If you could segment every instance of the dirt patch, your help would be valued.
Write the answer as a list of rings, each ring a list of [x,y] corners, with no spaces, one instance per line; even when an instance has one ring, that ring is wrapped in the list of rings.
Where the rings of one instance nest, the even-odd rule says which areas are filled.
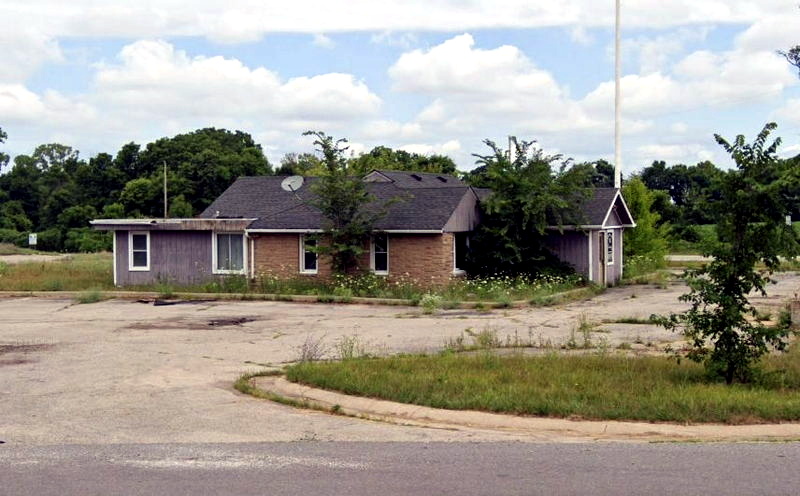
[[[4,255],[0,256],[0,261],[9,264],[15,264],[31,262],[50,262],[62,260],[69,258],[69,255],[52,255],[30,254],[15,254],[13,255]]]
[[[264,319],[248,316],[241,316],[239,317],[219,317],[208,319],[169,318],[157,321],[143,322],[138,322],[128,325],[123,329],[144,330],[201,330],[218,329],[228,327],[241,327],[243,324]]]
[[[35,361],[36,360],[22,359],[0,359],[0,367],[18,365],[30,363],[34,363]]]
[[[46,350],[54,346],[50,344],[0,344],[0,355],[12,353],[24,353],[24,354],[42,351]]]

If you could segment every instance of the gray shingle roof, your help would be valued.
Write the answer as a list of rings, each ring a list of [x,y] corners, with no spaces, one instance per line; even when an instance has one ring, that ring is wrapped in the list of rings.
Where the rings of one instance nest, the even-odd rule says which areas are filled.
[[[397,187],[405,189],[432,188],[443,188],[466,187],[465,183],[456,177],[444,174],[419,172],[395,171],[391,170],[376,170],[372,172],[376,172],[392,181]]]
[[[595,188],[592,197],[582,204],[582,214],[584,219],[583,223],[586,225],[602,225],[610,208],[617,194],[617,189],[613,188]],[[624,224],[632,224],[633,222],[622,202],[618,198],[616,206],[618,215]]]
[[[256,218],[250,225],[249,229],[318,229],[323,227],[325,220],[319,210],[307,204],[314,198],[310,185],[317,179],[307,177],[304,184],[295,194],[283,190],[280,185],[284,177],[278,176],[240,177],[198,217],[205,218],[214,218],[219,211],[219,217],[233,217]],[[394,181],[366,183],[367,190],[377,198],[371,207],[379,208],[394,199],[387,209],[387,213],[375,223],[375,228],[381,230],[442,230],[465,194],[473,194],[470,188],[452,176],[430,174],[420,182],[407,173],[392,173],[389,177]],[[445,186],[420,187],[417,183],[435,181]],[[446,181],[439,180],[437,176],[444,177]],[[403,187],[410,183],[414,187]]]

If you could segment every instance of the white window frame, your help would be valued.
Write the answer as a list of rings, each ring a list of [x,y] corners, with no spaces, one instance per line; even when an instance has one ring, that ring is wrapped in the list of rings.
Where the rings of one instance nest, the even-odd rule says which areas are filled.
[[[455,232],[452,236],[453,241],[452,246],[453,270],[453,274],[458,276],[466,274],[466,270],[461,268],[457,267],[457,237]]]
[[[375,244],[374,235],[370,240],[370,267],[373,273],[377,275],[388,275],[390,270],[389,251],[390,250],[389,245],[390,242],[388,233],[381,233],[380,235],[386,236],[386,256],[387,260],[386,265],[386,271],[380,271],[376,270],[375,265]]]
[[[319,264],[319,257],[317,253],[315,253],[315,269],[309,270],[305,268],[305,247],[306,235],[299,235],[299,272],[302,274],[306,274],[311,275],[318,274]]]
[[[605,240],[604,246],[606,257],[606,265],[614,265],[615,261],[615,239],[614,230],[609,230],[605,232],[606,239]],[[611,240],[610,251],[609,250],[609,239]]]
[[[128,271],[150,271],[151,259],[151,254],[150,231],[128,231]],[[146,236],[146,256],[147,264],[143,267],[133,265],[134,261],[133,238],[134,235],[142,235]]]
[[[227,275],[238,274],[242,275],[247,273],[248,261],[248,248],[244,233],[240,232],[212,232],[212,273],[214,274]],[[218,269],[218,235],[240,235],[242,238],[242,248],[243,252],[242,255],[243,267],[239,270],[230,270]]]

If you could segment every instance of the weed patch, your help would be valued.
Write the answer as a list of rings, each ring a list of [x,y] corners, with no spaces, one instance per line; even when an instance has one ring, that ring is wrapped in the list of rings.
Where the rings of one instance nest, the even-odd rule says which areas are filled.
[[[398,356],[379,359],[367,358],[336,362],[306,362],[289,367],[286,372],[288,380],[347,393],[439,408],[471,409],[527,415],[595,419],[727,423],[793,421],[800,420],[800,354],[795,350],[790,354],[768,357],[756,384],[727,386],[708,378],[702,366],[688,361],[677,362],[664,357],[631,357],[609,354],[569,356],[555,354],[533,357],[517,355],[500,356],[489,353],[466,355],[448,353],[432,356]]]

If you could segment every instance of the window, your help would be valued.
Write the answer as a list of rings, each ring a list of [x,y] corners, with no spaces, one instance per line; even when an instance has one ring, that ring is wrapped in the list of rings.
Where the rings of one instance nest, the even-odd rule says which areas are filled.
[[[460,274],[464,273],[466,265],[466,257],[469,250],[469,242],[468,233],[454,233],[454,255],[453,253],[454,261],[454,274]]]
[[[608,265],[612,265],[614,262],[614,231],[606,231],[606,261]]]
[[[129,232],[129,271],[150,271],[150,232]]]
[[[372,239],[371,262],[371,266],[374,273],[383,275],[388,274],[389,270],[388,239],[388,235],[384,233],[380,234],[376,234]]]
[[[300,236],[300,244],[301,248],[300,253],[300,273],[315,274],[318,272],[317,264],[318,266],[318,259],[317,254],[314,250],[317,245],[317,241],[314,239],[308,239],[304,236]]]
[[[244,273],[245,247],[244,238],[243,234],[233,233],[214,233],[213,253],[214,273],[223,274]]]

